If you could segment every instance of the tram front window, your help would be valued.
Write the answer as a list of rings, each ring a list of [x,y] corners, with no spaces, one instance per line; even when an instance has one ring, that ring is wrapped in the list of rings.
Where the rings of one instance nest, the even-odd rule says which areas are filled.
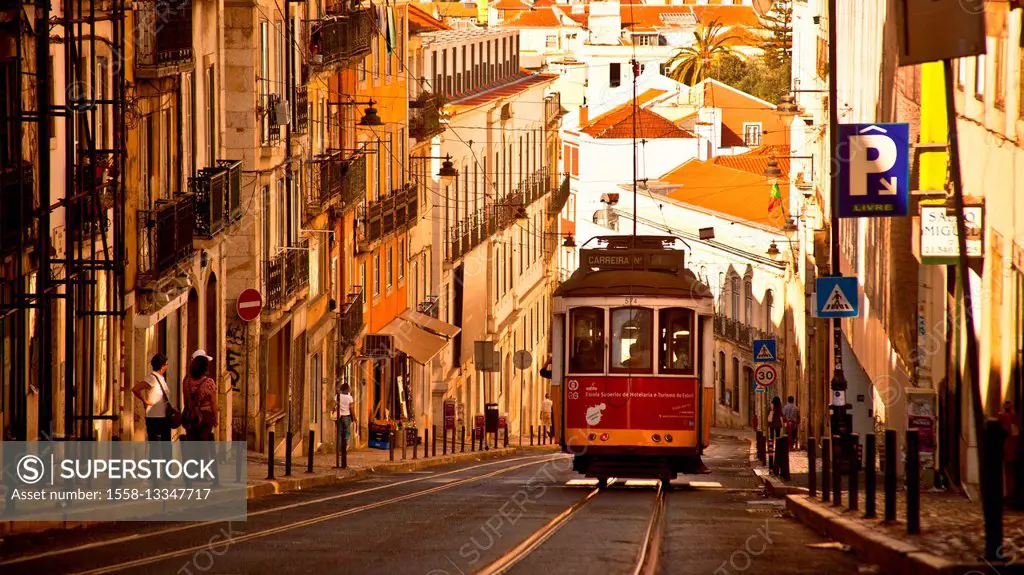
[[[615,372],[652,372],[652,347],[651,343],[652,321],[652,311],[645,308],[620,308],[612,311],[611,320],[612,343],[611,350],[611,370]]]
[[[692,310],[683,308],[667,308],[660,311],[660,354],[659,368],[662,373],[693,374],[693,323],[694,315]]]
[[[572,330],[570,368],[571,373],[604,373],[604,351],[604,313],[602,309],[594,308],[579,308],[572,311]]]

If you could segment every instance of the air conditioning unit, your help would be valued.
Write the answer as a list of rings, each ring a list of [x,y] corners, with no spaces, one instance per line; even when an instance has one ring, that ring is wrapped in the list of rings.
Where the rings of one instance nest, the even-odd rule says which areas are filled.
[[[270,124],[273,126],[283,126],[289,124],[288,109],[288,105],[287,101],[283,100],[276,96],[272,96],[269,114],[270,112]]]

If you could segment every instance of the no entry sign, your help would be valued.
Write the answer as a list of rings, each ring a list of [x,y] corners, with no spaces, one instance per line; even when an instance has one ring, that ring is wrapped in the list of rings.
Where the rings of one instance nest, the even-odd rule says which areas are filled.
[[[243,321],[253,321],[259,317],[263,306],[263,301],[261,293],[257,290],[252,288],[247,288],[238,297],[236,306],[238,315]]]

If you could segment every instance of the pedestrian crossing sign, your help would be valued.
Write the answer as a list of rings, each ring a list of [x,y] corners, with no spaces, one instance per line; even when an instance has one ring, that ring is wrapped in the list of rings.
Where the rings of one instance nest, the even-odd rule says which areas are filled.
[[[774,339],[765,339],[761,340],[754,340],[752,346],[755,363],[771,363],[777,361],[776,342]]]
[[[817,317],[824,318],[836,318],[855,317],[859,315],[859,303],[857,283],[857,277],[826,277],[817,279],[816,286],[816,305]]]

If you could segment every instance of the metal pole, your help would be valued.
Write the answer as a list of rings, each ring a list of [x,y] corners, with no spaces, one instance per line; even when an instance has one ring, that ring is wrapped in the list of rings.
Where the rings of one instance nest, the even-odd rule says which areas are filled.
[[[248,446],[248,433],[249,425],[248,418],[249,408],[248,404],[249,390],[250,364],[249,331],[249,326],[250,322],[244,322],[243,331],[243,345],[245,349],[244,370],[245,378],[243,387],[244,391],[243,404],[243,440]]]
[[[984,440],[986,416],[981,398],[979,357],[977,337],[975,332],[973,302],[969,278],[966,237],[965,205],[960,164],[960,154],[954,94],[953,64],[950,59],[943,60],[950,154],[950,177],[952,181],[957,225],[959,259],[958,266],[958,273],[963,295],[966,338],[966,356],[976,441],[979,473],[984,474],[986,469],[985,460],[987,455]],[[996,499],[989,504],[999,506],[999,519],[1001,523],[1002,493],[992,493],[982,490],[983,504],[986,496]],[[986,513],[986,530],[989,519],[996,519]],[[986,479],[981,476],[981,484],[985,485]]]
[[[817,497],[817,459],[816,455],[817,441],[812,437],[808,437],[807,445],[808,461],[808,487],[810,497]]]
[[[637,77],[639,73],[639,64],[635,57],[631,61],[631,65],[633,74],[632,129],[633,167],[633,183],[632,187],[633,195],[633,219],[632,234],[634,241],[634,248],[637,234],[637,195],[638,191],[637,187],[638,167],[637,132],[637,117],[638,113],[637,92]]]
[[[906,521],[908,535],[920,533],[920,451],[919,436],[916,428],[906,431],[906,452],[907,456],[905,473],[907,490],[906,509],[907,516]]]
[[[859,508],[859,487],[858,483],[859,475],[859,462],[857,457],[853,457],[849,470],[848,488],[849,492],[848,500],[848,509],[856,512]],[[856,446],[859,442],[859,438],[857,434],[852,434],[851,442]]]
[[[828,36],[829,80],[828,93],[830,160],[830,232],[831,236],[830,249],[830,271],[833,276],[840,276],[840,233],[838,214],[838,193],[840,182],[838,166],[838,128],[839,124],[837,74],[838,57],[837,52],[837,0],[828,0]],[[852,430],[845,429],[845,416],[848,410],[846,399],[847,384],[844,373],[841,350],[842,334],[841,318],[833,318],[832,323],[833,367],[833,376],[830,386],[832,392],[831,413],[833,425],[832,434],[841,433],[841,441],[837,443],[833,437],[833,460],[839,460],[847,447],[846,435]]]
[[[888,522],[896,520],[896,500],[897,478],[896,459],[897,461],[897,436],[895,430],[889,429],[885,431],[885,447],[884,494],[885,498],[884,505],[884,520]]]
[[[833,456],[832,457],[832,491],[833,506],[837,507],[842,505],[842,487],[841,458],[838,453],[842,448],[842,442],[839,436],[834,435],[832,439]]]
[[[267,448],[268,458],[268,473],[267,480],[273,480],[275,476],[274,445],[275,442],[274,431],[268,431],[268,444]]]
[[[986,425],[986,431],[983,441],[988,442],[986,446],[988,469],[983,470],[983,480],[987,474],[987,487],[983,487],[983,493],[987,492],[994,495],[983,500],[983,510],[985,521],[985,558],[990,561],[1001,560],[1004,528],[1002,514],[1002,496],[1004,491],[1003,460],[1003,453],[1002,446],[1005,439],[1005,432],[998,421],[989,420]]]
[[[314,454],[315,430],[309,430],[309,442],[307,452],[307,473],[313,473]]]
[[[876,515],[876,470],[877,466],[876,459],[876,439],[874,434],[866,434],[865,457],[865,518],[874,518]]]
[[[821,454],[822,464],[821,468],[822,484],[822,502],[829,502],[830,498],[829,477],[831,465],[831,439],[826,437],[821,440]]]
[[[291,476],[292,455],[293,437],[293,433],[290,428],[290,420],[289,423],[289,429],[286,434],[286,442],[285,465],[285,476],[287,477]]]

